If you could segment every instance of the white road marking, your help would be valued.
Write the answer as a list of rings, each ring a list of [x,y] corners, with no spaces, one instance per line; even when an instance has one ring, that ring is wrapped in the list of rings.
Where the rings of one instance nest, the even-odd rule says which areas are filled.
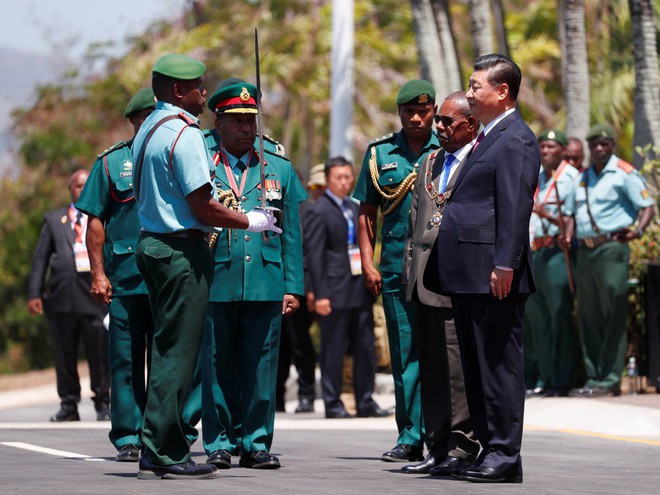
[[[83,460],[93,462],[105,461],[105,459],[92,456],[48,448],[21,442],[0,442],[1,445],[3,445],[40,453],[48,454],[60,457]]]

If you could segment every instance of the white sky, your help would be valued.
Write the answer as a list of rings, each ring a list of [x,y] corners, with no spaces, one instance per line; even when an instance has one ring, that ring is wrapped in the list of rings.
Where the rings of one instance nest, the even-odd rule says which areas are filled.
[[[0,47],[20,49],[25,51],[49,54],[64,49],[71,55],[83,53],[90,43],[112,41],[119,43],[128,35],[141,33],[152,20],[178,17],[188,0],[0,0]]]

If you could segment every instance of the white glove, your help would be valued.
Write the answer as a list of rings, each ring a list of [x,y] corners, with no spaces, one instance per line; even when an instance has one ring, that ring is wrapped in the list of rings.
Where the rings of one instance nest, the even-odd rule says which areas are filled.
[[[246,213],[249,224],[246,230],[253,232],[273,231],[278,234],[282,233],[282,231],[279,227],[275,226],[276,219],[271,210],[265,210],[260,208],[256,208]]]

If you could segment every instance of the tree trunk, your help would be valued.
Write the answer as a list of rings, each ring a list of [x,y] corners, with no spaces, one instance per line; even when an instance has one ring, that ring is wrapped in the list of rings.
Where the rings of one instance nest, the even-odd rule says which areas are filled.
[[[584,140],[590,125],[589,71],[588,66],[585,27],[585,13],[583,0],[559,0],[559,33],[565,101],[566,113],[566,134]]]
[[[421,78],[430,81],[434,87],[438,96],[441,97],[448,94],[449,90],[445,73],[445,63],[444,54],[436,26],[430,0],[411,0],[413,23],[419,55],[420,71]]]
[[[494,19],[499,53],[504,55],[510,58],[510,52],[507,37],[507,32],[505,24],[505,17],[504,8],[502,0],[493,0],[493,15]]]
[[[468,0],[471,22],[471,31],[473,39],[474,55],[475,60],[479,56],[493,52],[493,36],[491,24],[491,16],[489,0]]]
[[[431,4],[442,51],[442,57],[444,60],[444,74],[446,81],[447,92],[443,96],[447,96],[452,93],[459,90],[464,89],[464,86],[455,44],[448,4],[447,0],[431,0]]]
[[[656,48],[656,31],[653,0],[629,0],[634,48],[635,70],[634,119],[633,152],[633,163],[637,169],[642,167],[645,158],[656,158],[655,150],[649,149],[643,157],[636,151],[638,147],[643,148],[649,144],[660,146],[660,101],[658,65],[658,60]]]

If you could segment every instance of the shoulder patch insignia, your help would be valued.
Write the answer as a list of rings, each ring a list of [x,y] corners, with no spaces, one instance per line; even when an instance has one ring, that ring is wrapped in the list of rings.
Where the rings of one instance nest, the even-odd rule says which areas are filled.
[[[621,169],[628,174],[632,173],[636,170],[634,166],[631,164],[623,160],[619,159],[617,166]]]
[[[111,153],[128,145],[128,141],[119,141],[119,142],[114,144],[114,145],[97,155],[97,158],[101,158]]]
[[[268,141],[274,145],[276,154],[284,157],[288,157],[287,156],[284,146],[276,140],[269,136],[265,134],[264,135],[264,141]]]

